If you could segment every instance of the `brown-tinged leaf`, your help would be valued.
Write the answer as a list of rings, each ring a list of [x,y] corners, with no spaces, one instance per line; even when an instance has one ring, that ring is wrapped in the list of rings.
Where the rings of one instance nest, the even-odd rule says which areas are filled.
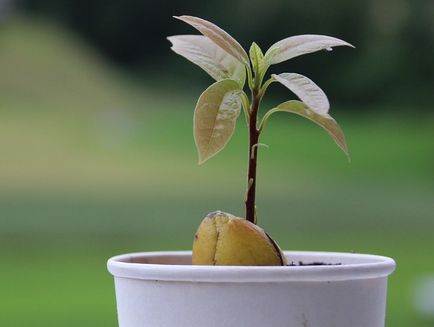
[[[273,74],[272,77],[277,81],[282,84],[290,90],[300,98],[306,105],[319,114],[326,114],[329,110],[330,106],[326,95],[320,87],[308,78],[300,74],[294,73],[283,73],[278,75]]]
[[[345,154],[349,157],[348,149],[343,131],[334,119],[327,113],[321,114],[312,109],[304,103],[300,101],[294,100],[289,101],[285,102],[270,110],[265,114],[259,128],[263,129],[266,123],[271,115],[276,112],[285,112],[297,114],[310,120],[322,127],[334,140],[339,147],[343,150]]]
[[[279,63],[301,55],[323,50],[329,50],[337,46],[347,46],[354,47],[354,46],[340,39],[323,35],[298,35],[296,36],[288,37],[272,45],[265,54],[265,59],[270,65]]]
[[[184,16],[173,16],[176,18],[183,21],[197,29],[200,32],[211,40],[221,48],[244,64],[249,66],[249,59],[247,54],[241,45],[231,36],[225,31],[216,25],[210,22],[200,18],[192,16],[182,15]]]
[[[234,79],[243,87],[245,82],[246,74],[245,66],[231,55],[222,49],[209,39],[207,37],[200,35],[177,35],[166,38],[172,43],[171,49],[176,53],[184,57],[200,67],[204,70],[217,81],[225,79]]]
[[[239,84],[235,80],[226,79],[213,84],[204,91],[199,98],[195,109],[194,118],[194,136],[199,158],[199,164],[203,163],[223,149],[233,135],[237,119],[240,114],[242,102],[240,96],[242,91]]]

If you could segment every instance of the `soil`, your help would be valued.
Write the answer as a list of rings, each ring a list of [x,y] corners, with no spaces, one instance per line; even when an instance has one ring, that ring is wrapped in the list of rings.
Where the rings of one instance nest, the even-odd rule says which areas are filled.
[[[334,263],[316,262],[305,262],[301,261],[295,262],[291,261],[287,266],[330,266],[341,265],[341,263]]]

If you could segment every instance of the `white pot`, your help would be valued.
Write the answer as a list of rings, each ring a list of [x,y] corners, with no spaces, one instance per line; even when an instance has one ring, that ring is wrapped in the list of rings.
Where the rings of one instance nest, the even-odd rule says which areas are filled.
[[[108,268],[115,278],[119,326],[124,327],[300,327],[384,327],[387,286],[387,278],[395,268],[395,261],[386,257],[360,254],[317,252],[285,252],[289,262],[321,262],[340,265],[271,267],[223,266],[191,266],[191,252],[149,252],[122,255],[111,258],[108,262]]]

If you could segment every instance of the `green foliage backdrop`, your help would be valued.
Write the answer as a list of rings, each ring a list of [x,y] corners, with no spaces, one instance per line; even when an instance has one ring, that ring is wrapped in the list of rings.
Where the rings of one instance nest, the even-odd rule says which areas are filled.
[[[357,104],[360,110],[368,110],[371,103],[389,103],[395,106],[403,103],[423,105],[434,102],[432,87],[434,80],[434,66],[432,62],[432,50],[434,46],[434,6],[431,0],[419,0],[415,1],[399,0],[324,1],[320,0],[298,1],[276,0],[269,1],[255,0],[227,0],[213,1],[191,0],[160,1],[155,0],[139,1],[132,0],[116,1],[25,0],[20,2],[24,11],[53,19],[81,34],[114,61],[143,76],[164,74],[163,80],[184,75],[191,70],[168,54],[165,36],[175,34],[192,33],[192,29],[181,27],[170,17],[174,15],[189,14],[210,20],[227,30],[247,48],[255,40],[262,48],[266,48],[276,41],[290,35],[303,34],[324,34],[339,37],[357,46],[357,51],[336,53],[332,56],[324,56],[319,60],[315,58],[303,58],[287,64],[293,71],[305,74],[328,88],[337,103]],[[197,73],[198,78],[190,82],[195,83],[201,79]],[[176,70],[184,74],[173,75]]]

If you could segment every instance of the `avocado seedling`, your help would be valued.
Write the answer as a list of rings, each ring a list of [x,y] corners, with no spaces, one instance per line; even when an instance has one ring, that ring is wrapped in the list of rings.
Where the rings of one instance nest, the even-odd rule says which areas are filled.
[[[181,16],[176,18],[190,25],[199,31],[202,35],[178,35],[167,38],[172,44],[172,50],[202,68],[216,81],[200,95],[194,111],[194,138],[198,153],[200,165],[221,151],[229,141],[234,132],[238,118],[243,110],[246,119],[249,137],[247,187],[245,202],[245,218],[241,218],[219,211],[208,214],[200,224],[193,243],[192,263],[202,265],[286,265],[286,260],[279,247],[264,230],[256,225],[256,177],[258,153],[260,138],[267,122],[274,113],[281,112],[291,113],[304,117],[321,126],[344,152],[348,157],[348,150],[344,134],[335,120],[328,114],[329,102],[325,94],[312,80],[298,73],[289,73],[273,74],[265,80],[266,73],[270,66],[283,62],[298,56],[322,50],[328,51],[337,46],[354,46],[340,39],[322,35],[299,35],[286,38],[272,45],[264,54],[258,45],[253,42],[248,54],[238,42],[226,32],[214,24],[200,18],[189,16]],[[269,86],[277,81],[295,94],[300,99],[286,101],[267,111],[260,118],[259,111],[261,102]],[[248,87],[250,97],[244,92]]]

